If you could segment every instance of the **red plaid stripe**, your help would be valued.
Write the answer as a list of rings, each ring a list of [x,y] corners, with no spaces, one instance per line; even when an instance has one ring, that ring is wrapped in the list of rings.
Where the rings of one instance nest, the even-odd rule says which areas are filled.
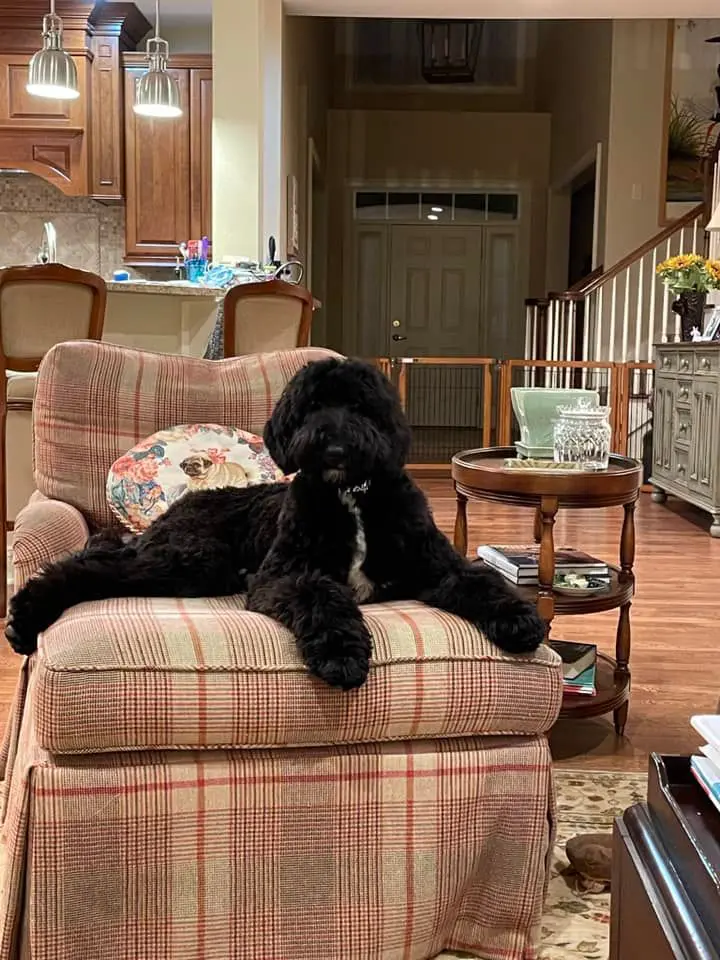
[[[272,409],[289,378],[308,361],[334,355],[322,349],[308,349],[212,361],[133,350],[110,344],[84,341],[59,344],[47,353],[40,367],[33,413],[35,445],[35,478],[38,489],[48,497],[76,505],[95,528],[114,522],[106,502],[105,485],[108,469],[120,455],[157,430],[184,423],[215,422],[261,433]]]
[[[88,526],[83,516],[75,507],[57,500],[51,500],[36,491],[26,506],[19,512],[15,522],[13,544],[14,589],[18,590],[44,565],[58,559],[64,555],[81,549],[88,539]]]
[[[294,750],[124,754],[56,759],[37,748],[29,725],[24,727],[17,759],[23,774],[15,779],[4,833],[5,873],[0,895],[0,959],[103,960],[122,956],[174,960],[246,957],[267,960],[315,960],[318,956],[348,960],[425,960],[448,948],[499,960],[531,960],[542,907],[551,831],[551,761],[544,737],[482,738]]]
[[[82,604],[70,610],[41,639],[35,707],[39,742],[51,752],[66,753],[162,748],[293,746],[494,734],[535,734],[547,730],[556,718],[562,694],[559,659],[544,646],[534,656],[512,657],[501,653],[467,622],[414,602],[379,604],[363,609],[373,637],[374,651],[369,682],[359,691],[342,694],[306,674],[292,635],[275,621],[242,609],[242,598],[191,599],[185,600],[132,598]]]

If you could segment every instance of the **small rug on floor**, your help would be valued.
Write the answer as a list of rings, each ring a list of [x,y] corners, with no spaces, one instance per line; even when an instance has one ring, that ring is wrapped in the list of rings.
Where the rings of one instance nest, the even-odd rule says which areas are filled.
[[[542,921],[539,956],[540,960],[607,960],[609,951],[610,893],[592,894],[577,892],[572,876],[567,875],[569,865],[565,853],[565,842],[575,834],[611,831],[613,820],[628,807],[646,799],[647,775],[641,774],[563,770],[555,770],[557,798],[557,834],[549,890]],[[463,960],[470,955],[445,952],[436,960]]]

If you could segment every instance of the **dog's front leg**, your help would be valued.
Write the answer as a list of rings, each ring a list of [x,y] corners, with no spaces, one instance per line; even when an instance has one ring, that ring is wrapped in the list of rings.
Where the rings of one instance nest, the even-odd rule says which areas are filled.
[[[429,605],[456,615],[476,625],[496,646],[510,653],[522,653],[534,651],[544,641],[546,628],[534,605],[522,599],[508,582],[499,574],[481,564],[472,565],[458,557],[459,562],[450,564],[432,586],[420,592],[418,599]]]
[[[371,490],[373,514],[381,518],[375,529],[376,543],[392,569],[389,588],[384,591],[383,599],[415,599],[458,616],[474,624],[494,643],[503,650],[514,653],[533,651],[543,642],[545,627],[534,606],[521,598],[516,591],[501,575],[481,564],[471,564],[457,552],[435,524],[424,495],[409,477],[404,476],[384,486],[376,485]]]
[[[294,634],[300,651],[309,671],[331,685],[349,689],[362,685],[367,678],[371,652],[370,634],[346,580],[349,563],[346,546],[352,529],[351,519],[333,491],[315,487],[312,482],[298,476],[291,485],[281,512],[275,541],[257,573],[249,579],[248,609],[275,618]]]
[[[269,616],[283,624],[295,635],[299,650],[309,671],[329,684],[346,690],[361,686],[367,678],[371,652],[370,634],[349,588],[318,571],[299,572],[266,579],[261,570],[251,581],[248,603],[249,609]]]

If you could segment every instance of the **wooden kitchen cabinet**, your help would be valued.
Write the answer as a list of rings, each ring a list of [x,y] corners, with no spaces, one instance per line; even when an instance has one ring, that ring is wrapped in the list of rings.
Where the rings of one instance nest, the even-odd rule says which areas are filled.
[[[212,75],[209,56],[179,56],[170,60],[170,71],[179,84],[183,113],[181,117],[156,119],[136,116],[133,109],[135,86],[144,69],[144,58],[136,53],[124,56],[125,77],[126,219],[126,264],[142,266],[174,264],[179,253],[178,243],[210,235],[212,158],[211,151],[212,116]]]
[[[192,238],[211,236],[212,212],[212,124],[213,108],[212,69],[191,69],[190,74],[190,159],[191,181],[191,230]]]

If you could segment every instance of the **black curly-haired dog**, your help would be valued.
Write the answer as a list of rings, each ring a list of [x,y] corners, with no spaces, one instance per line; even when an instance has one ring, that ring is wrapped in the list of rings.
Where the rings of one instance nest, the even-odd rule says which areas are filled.
[[[293,632],[308,670],[329,683],[347,689],[362,685],[368,674],[372,642],[358,604],[399,599],[415,599],[470,620],[503,650],[514,653],[533,651],[543,640],[545,629],[534,607],[521,599],[500,575],[482,565],[467,563],[436,527],[423,494],[403,470],[410,444],[410,432],[395,389],[377,369],[361,361],[329,359],[308,364],[289,381],[266,427],[264,440],[277,465],[287,473],[297,473],[292,482],[189,493],[141,535],[128,542],[113,534],[94,538],[83,551],[53,564],[29,582],[12,598],[6,636],[17,653],[30,654],[36,649],[38,634],[55,622],[66,609],[81,602],[121,596],[217,596],[248,592],[248,608],[275,618]]]

